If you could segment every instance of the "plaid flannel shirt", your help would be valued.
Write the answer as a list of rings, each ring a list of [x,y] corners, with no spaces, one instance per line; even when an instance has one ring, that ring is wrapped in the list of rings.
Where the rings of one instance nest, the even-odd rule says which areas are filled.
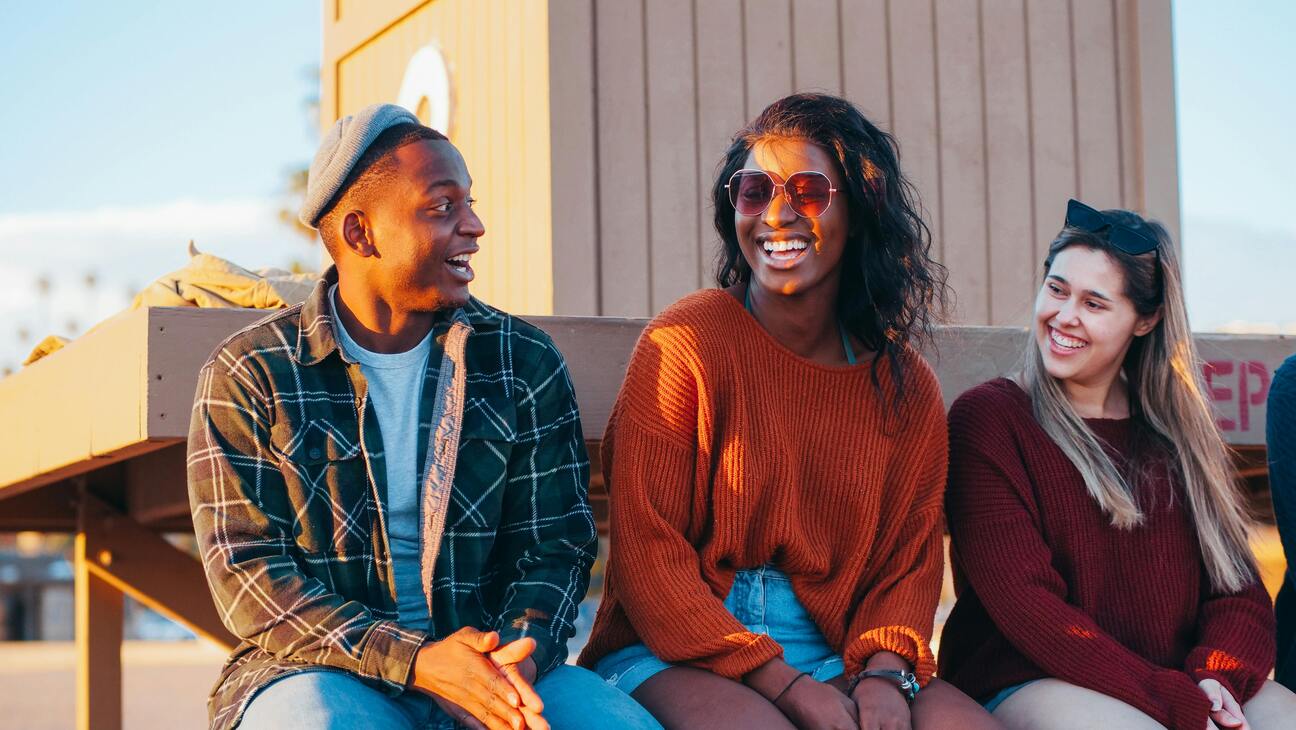
[[[420,401],[419,451],[429,453],[422,490],[433,489],[441,539],[428,551],[428,501],[424,501],[424,558],[434,560],[434,569],[423,566],[432,619],[426,629],[398,626],[393,574],[385,524],[385,470],[378,422],[357,362],[349,362],[335,339],[327,289],[337,278],[331,269],[304,304],[274,314],[226,339],[201,370],[188,443],[188,481],[194,525],[209,585],[224,624],[242,640],[227,662],[208,702],[212,728],[234,728],[256,690],[284,674],[323,667],[349,672],[393,695],[405,690],[417,649],[464,626],[500,630],[503,642],[529,635],[538,641],[534,656],[541,674],[562,662],[595,557],[597,534],[587,495],[589,467],[572,386],[562,356],[541,329],[475,301],[436,322],[434,336],[445,351],[439,366],[430,362]],[[456,408],[453,376],[461,371]],[[453,455],[439,452],[457,442]]]

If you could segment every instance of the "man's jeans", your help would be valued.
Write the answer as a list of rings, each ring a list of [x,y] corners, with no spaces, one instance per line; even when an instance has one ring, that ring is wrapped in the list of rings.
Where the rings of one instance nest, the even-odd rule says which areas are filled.
[[[360,730],[371,728],[385,730],[440,730],[457,727],[427,696],[411,691],[393,698],[346,673],[334,670],[314,670],[291,675],[273,682],[255,695],[238,726],[240,730]],[[660,725],[634,699],[605,682],[593,672],[569,665],[561,665],[540,679],[535,687],[544,705],[544,716],[554,730],[591,730],[605,728],[632,730],[662,730]]]

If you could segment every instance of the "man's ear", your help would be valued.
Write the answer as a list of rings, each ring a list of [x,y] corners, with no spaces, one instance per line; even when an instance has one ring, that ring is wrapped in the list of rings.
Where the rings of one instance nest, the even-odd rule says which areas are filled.
[[[344,246],[357,256],[368,257],[377,255],[377,250],[374,244],[372,229],[364,212],[357,210],[353,210],[346,213],[342,222],[342,238]]]
[[[1134,335],[1140,337],[1150,333],[1157,325],[1161,321],[1162,315],[1162,311],[1159,307],[1154,313],[1140,318],[1136,323]]]

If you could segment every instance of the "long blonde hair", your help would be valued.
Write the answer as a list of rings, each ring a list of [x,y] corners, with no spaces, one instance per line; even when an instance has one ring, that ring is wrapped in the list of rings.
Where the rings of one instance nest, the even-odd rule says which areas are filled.
[[[1172,470],[1180,479],[1213,590],[1234,593],[1256,580],[1255,562],[1249,546],[1251,520],[1235,481],[1230,454],[1217,427],[1207,398],[1199,359],[1189,327],[1177,254],[1165,227],[1126,211],[1103,211],[1127,225],[1156,234],[1157,251],[1132,256],[1111,244],[1105,231],[1096,233],[1065,227],[1050,246],[1043,270],[1046,275],[1059,251],[1076,245],[1104,252],[1125,272],[1126,293],[1141,316],[1162,313],[1153,331],[1135,340],[1127,353],[1122,369],[1128,381],[1130,411],[1136,427],[1168,446]],[[1080,472],[1088,490],[1116,528],[1129,529],[1142,523],[1145,517],[1134,489],[1143,470],[1131,469],[1129,481],[1105,451],[1102,444],[1072,406],[1060,382],[1046,372],[1040,349],[1032,336],[1023,357],[1022,386],[1031,398],[1036,420]],[[1137,452],[1132,463],[1141,463]]]

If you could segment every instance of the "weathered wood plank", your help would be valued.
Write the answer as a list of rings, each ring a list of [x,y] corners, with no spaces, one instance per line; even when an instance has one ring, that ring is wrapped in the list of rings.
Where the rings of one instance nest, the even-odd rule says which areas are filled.
[[[892,115],[889,40],[887,0],[840,0],[843,75],[842,82],[844,95],[858,106],[873,123],[887,131],[893,130]]]
[[[988,286],[990,301],[990,324],[1015,326],[1026,323],[1037,282],[1034,254],[1045,244],[1037,239],[1032,220],[1031,124],[1026,65],[1022,61],[1026,56],[1025,11],[1022,0],[994,0],[982,4],[983,46],[985,73],[986,164],[990,270]]]
[[[183,461],[177,448],[185,438],[199,366],[226,335],[267,315],[265,311],[158,308],[138,314],[151,325],[146,343],[136,346],[135,357],[145,356],[147,380],[136,385],[134,397],[159,415],[137,441],[91,457],[89,430],[77,425],[116,415],[101,412],[93,401],[67,412],[68,428],[41,437],[81,441],[64,447],[86,452],[80,462],[44,469],[35,461],[20,462],[18,469],[8,464],[0,485],[0,500],[128,459],[139,459],[127,473],[176,472],[174,479],[158,480],[178,495],[184,492]],[[632,351],[646,320],[602,317],[536,317],[529,320],[549,333],[566,357],[582,410],[582,426],[589,439],[601,438]],[[1200,334],[1196,340],[1210,366],[1210,387],[1226,438],[1234,444],[1263,444],[1264,405],[1270,374],[1296,347],[1291,337]],[[937,348],[929,354],[942,383],[947,404],[966,388],[1009,371],[1018,360],[1024,329],[968,326],[937,328]],[[68,365],[82,362],[75,349],[50,355],[50,363],[65,359],[58,367],[41,367],[22,374],[23,391],[39,396],[65,387],[64,377],[78,377],[79,369]],[[21,418],[27,403],[8,389],[0,389],[0,421]],[[129,496],[146,521],[174,515],[174,511],[153,514],[132,488]],[[89,346],[98,337],[116,340],[115,334],[97,331],[84,337]],[[169,452],[143,458],[145,454],[167,448]]]
[[[648,171],[645,50],[642,0],[595,0],[598,119],[599,230],[602,297],[599,314],[615,316],[647,316],[650,312],[650,236],[651,232]]]
[[[793,92],[792,49],[788,31],[792,17],[791,0],[745,0],[742,30],[746,45],[744,61],[745,70],[747,117],[752,120],[771,103]]]
[[[941,209],[938,103],[933,3],[919,0],[889,1],[890,62],[892,95],[891,104],[892,126],[900,147],[902,170],[918,191],[923,209],[923,217],[930,226],[933,238],[933,256],[943,261],[945,251],[944,232],[940,225],[939,213]]]
[[[1038,263],[1042,262],[1041,252],[1062,227],[1067,199],[1076,195],[1077,178],[1075,153],[1074,98],[1072,90],[1071,32],[1068,0],[1026,0],[1030,95],[1032,123],[1034,242],[1029,248]]]
[[[591,92],[594,87],[594,41],[592,0],[549,0],[549,92],[551,156],[552,255],[554,313],[561,315],[593,314],[599,312],[599,290],[597,208],[591,204],[597,197],[597,148],[595,99]]]
[[[237,309],[207,309],[176,307],[147,309],[148,353],[145,369],[146,398],[144,404],[145,433],[152,439],[187,438],[197,373],[218,345],[233,332],[275,314],[275,311]]]
[[[711,192],[719,166],[732,138],[748,121],[744,100],[746,94],[744,76],[742,35],[732,31],[733,19],[741,15],[741,0],[706,0],[695,4],[697,100],[698,194],[701,201],[698,218],[701,252],[697,286],[702,287],[712,283],[712,266],[721,244],[714,228]]]
[[[941,167],[939,229],[945,232],[944,262],[949,272],[949,282],[956,294],[955,321],[981,324],[989,321],[986,158],[984,131],[983,80],[978,0],[944,0],[935,6],[937,74],[940,80],[938,98],[939,116],[938,123]]]
[[[795,91],[811,91],[842,95],[842,66],[839,7],[837,0],[796,0],[791,5],[793,41],[793,86]]]
[[[648,157],[651,245],[651,312],[657,312],[697,288],[700,259],[698,228],[700,194],[693,171],[697,169],[696,80],[694,65],[694,42],[691,22],[692,0],[652,0],[645,4],[647,76],[648,137],[644,142],[652,149]]]
[[[1100,209],[1123,207],[1121,197],[1120,118],[1110,110],[1118,108],[1117,63],[1115,16],[1112,0],[1094,0],[1071,5],[1075,59],[1076,140],[1080,198],[1090,205]]]

